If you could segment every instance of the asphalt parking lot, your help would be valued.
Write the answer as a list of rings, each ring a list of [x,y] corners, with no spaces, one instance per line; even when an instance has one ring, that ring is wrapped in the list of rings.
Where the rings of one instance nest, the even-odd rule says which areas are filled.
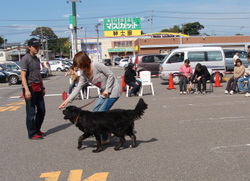
[[[21,91],[20,85],[9,86],[5,84],[0,84],[0,105],[1,125],[0,129],[1,135],[0,139],[1,143],[1,166],[0,178],[4,181],[76,181],[85,180],[92,181],[96,180],[101,181],[156,181],[177,181],[181,180],[190,181],[248,181],[250,177],[250,122],[249,105],[250,99],[239,94],[229,95],[224,94],[226,83],[222,83],[223,87],[214,88],[214,92],[203,95],[179,95],[178,87],[174,90],[166,90],[168,85],[158,78],[152,78],[155,92],[155,96],[150,95],[150,88],[145,88],[143,98],[148,105],[145,115],[135,123],[135,131],[139,145],[135,148],[130,148],[130,141],[128,136],[123,150],[114,151],[114,146],[117,142],[116,138],[112,139],[109,145],[104,146],[104,151],[92,154],[95,144],[94,138],[90,138],[83,142],[84,149],[77,151],[77,139],[82,133],[68,121],[63,119],[62,111],[57,108],[62,101],[61,93],[68,90],[68,79],[62,72],[55,72],[54,76],[44,79],[47,97],[45,97],[47,112],[42,131],[46,131],[47,135],[44,140],[35,141],[28,139],[25,124],[25,105],[23,100],[19,98]],[[126,97],[124,93],[112,108],[133,109],[140,97]],[[82,106],[92,100],[98,94],[93,90],[90,100],[75,100],[72,104]],[[120,80],[123,70],[114,67],[110,68]],[[85,108],[92,111],[93,103]]]

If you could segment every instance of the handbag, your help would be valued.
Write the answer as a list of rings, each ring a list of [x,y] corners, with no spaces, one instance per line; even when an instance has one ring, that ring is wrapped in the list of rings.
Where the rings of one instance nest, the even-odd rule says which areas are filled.
[[[39,92],[43,90],[43,86],[41,82],[40,83],[36,83],[32,82],[31,85],[32,90],[35,92]]]

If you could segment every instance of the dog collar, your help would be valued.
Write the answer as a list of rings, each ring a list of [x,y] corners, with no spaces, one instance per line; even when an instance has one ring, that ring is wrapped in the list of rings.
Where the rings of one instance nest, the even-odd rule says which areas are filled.
[[[76,125],[79,119],[80,114],[80,112],[76,118],[75,122],[75,126]]]

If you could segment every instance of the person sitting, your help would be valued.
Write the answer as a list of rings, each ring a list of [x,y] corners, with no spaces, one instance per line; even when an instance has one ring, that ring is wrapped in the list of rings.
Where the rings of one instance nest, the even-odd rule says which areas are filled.
[[[246,92],[248,91],[244,89],[245,84],[243,83],[247,82],[248,84],[248,88],[249,90],[250,74],[250,64],[249,65],[245,70],[245,72],[244,77],[240,77],[238,80],[239,95],[240,94],[248,93]],[[248,59],[249,63],[250,63],[250,59]]]
[[[201,94],[199,93],[206,94],[206,84],[207,80],[210,80],[211,78],[211,76],[209,72],[208,71],[207,67],[204,65],[200,65],[202,64],[198,63],[195,68],[195,70],[191,80],[191,82],[197,82],[197,90],[196,94]],[[202,85],[202,91],[201,88],[201,83]]]
[[[70,67],[68,71],[65,73],[65,77],[66,76],[70,75],[70,82],[69,89],[69,93],[70,95],[73,89],[76,85],[78,81],[78,74],[76,70],[76,67],[75,69],[72,65],[72,67]]]
[[[134,69],[134,65],[133,63],[129,63],[126,69],[124,77],[125,82],[128,86],[132,88],[129,93],[129,96],[137,96],[139,91],[141,87],[141,82],[138,80],[136,80],[136,71]]]
[[[186,93],[187,89],[187,83],[189,83],[192,73],[192,67],[188,64],[190,64],[190,62],[187,58],[184,62],[184,64],[180,66],[179,70],[180,76],[179,88],[180,90],[180,95],[184,94],[185,96],[187,92]]]
[[[238,80],[239,78],[244,76],[245,71],[245,67],[242,65],[242,61],[239,59],[237,59],[236,62],[236,66],[234,68],[234,74],[229,80],[227,84],[226,91],[225,89],[225,94],[226,94],[230,93],[231,95],[235,93],[237,85]]]

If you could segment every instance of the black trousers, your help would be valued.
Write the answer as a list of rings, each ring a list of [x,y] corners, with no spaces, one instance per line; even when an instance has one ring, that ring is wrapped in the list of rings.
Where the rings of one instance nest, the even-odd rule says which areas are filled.
[[[201,84],[202,86],[202,91],[206,91],[206,84],[207,80],[210,80],[205,77],[203,77],[198,81],[197,82],[197,87],[198,91],[202,92],[201,91]]]
[[[237,83],[239,78],[234,79],[234,77],[231,77],[228,82],[227,85],[226,90],[228,91],[232,91],[230,90],[236,91]]]

